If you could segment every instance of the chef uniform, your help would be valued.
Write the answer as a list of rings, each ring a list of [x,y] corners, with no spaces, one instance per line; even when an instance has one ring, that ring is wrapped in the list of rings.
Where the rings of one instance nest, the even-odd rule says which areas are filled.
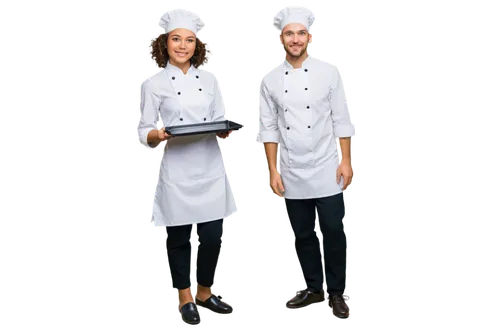
[[[341,77],[337,67],[309,56],[302,62],[302,67],[294,69],[287,60],[264,77],[260,90],[260,130],[257,138],[257,142],[274,142],[280,144],[280,169],[288,214],[296,237],[296,248],[308,289],[314,293],[323,289],[323,275],[319,242],[314,230],[315,222],[315,207],[318,212],[320,225],[324,240],[325,268],[329,295],[342,295],[345,287],[345,267],[346,243],[342,220],[344,213],[344,207],[342,190],[343,182],[336,184],[336,171],[339,165],[339,159],[335,137],[350,137],[354,135],[354,127],[351,123],[347,106]],[[300,23],[308,29],[314,20],[312,13],[304,9],[289,7],[279,12],[273,23],[280,31],[289,23]]]
[[[180,289],[189,288],[190,246],[189,240],[192,224],[197,224],[197,230],[200,237],[200,245],[198,253],[198,282],[208,288],[213,282],[213,276],[220,248],[222,231],[222,219],[237,211],[215,133],[197,135],[176,137],[167,140],[159,175],[154,201],[152,219],[156,226],[166,226],[168,235],[167,248],[174,287]],[[168,62],[164,70],[149,78],[142,84],[141,105],[141,117],[138,129],[140,142],[150,149],[147,139],[149,131],[158,129],[156,125],[160,115],[165,126],[187,125],[206,122],[223,121],[225,111],[218,83],[214,75],[191,65],[186,74],[179,68]],[[194,13],[178,9],[166,13],[160,20],[160,26],[164,28],[166,33],[179,28],[189,29],[196,34],[204,25],[200,18]]]

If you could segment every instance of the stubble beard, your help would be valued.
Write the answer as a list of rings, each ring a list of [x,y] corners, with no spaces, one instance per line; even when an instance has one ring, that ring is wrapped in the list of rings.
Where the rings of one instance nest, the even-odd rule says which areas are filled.
[[[297,59],[301,57],[307,50],[307,43],[306,43],[304,48],[302,49],[301,50],[299,55],[295,55],[289,51],[287,46],[285,45],[283,45],[286,52],[292,59]]]

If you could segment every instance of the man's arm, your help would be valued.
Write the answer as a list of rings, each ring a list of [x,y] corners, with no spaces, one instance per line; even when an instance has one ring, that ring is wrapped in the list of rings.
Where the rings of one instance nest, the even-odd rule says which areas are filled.
[[[265,142],[264,144],[266,156],[270,173],[276,171],[277,173],[277,150],[278,144],[273,142]]]
[[[350,164],[351,158],[351,139],[350,137],[347,137],[343,138],[339,138],[340,145],[342,154],[342,161],[347,160],[345,161],[349,161]]]
[[[277,170],[277,149],[280,138],[280,134],[278,126],[278,117],[276,107],[269,96],[269,92],[264,82],[262,82],[260,92],[260,130],[257,139],[258,142],[263,142],[264,146],[270,174],[270,185],[274,193],[281,197],[283,197],[284,189],[280,175]]]
[[[346,90],[344,84],[344,79],[338,67],[334,67],[336,74],[336,79],[330,92],[330,106],[332,114],[333,127],[335,134],[339,141],[340,151],[341,155],[340,157],[342,161],[348,161],[352,163],[352,155],[351,151],[352,139],[355,134],[355,130],[347,97]]]

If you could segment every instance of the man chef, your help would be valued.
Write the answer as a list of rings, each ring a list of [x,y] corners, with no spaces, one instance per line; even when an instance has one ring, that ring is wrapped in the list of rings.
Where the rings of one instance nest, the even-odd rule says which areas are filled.
[[[288,214],[295,236],[295,246],[307,287],[286,303],[287,308],[300,308],[316,302],[324,301],[323,274],[319,241],[315,233],[315,210],[317,210],[323,239],[326,282],[330,305],[335,316],[346,319],[349,315],[349,309],[345,301],[346,240],[343,228],[344,207],[343,192],[351,182],[353,174],[350,153],[350,138],[355,132],[347,107],[342,80],[337,67],[311,57],[307,52],[307,45],[313,40],[309,30],[315,18],[312,12],[302,7],[289,7],[280,11],[274,18],[274,24],[281,32],[280,39],[286,52],[286,60],[264,77],[260,90],[260,130],[256,141],[264,143],[270,174],[270,186],[278,196],[284,197]],[[278,142],[281,146],[280,155],[280,176],[276,166]],[[339,137],[342,159],[340,164],[335,137]]]

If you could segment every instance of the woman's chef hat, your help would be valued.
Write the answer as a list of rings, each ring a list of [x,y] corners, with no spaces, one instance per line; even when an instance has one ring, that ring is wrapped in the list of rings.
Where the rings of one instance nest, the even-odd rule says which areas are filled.
[[[289,23],[299,23],[305,26],[308,31],[315,19],[313,13],[309,10],[303,7],[287,7],[278,12],[274,18],[274,26],[281,30]]]
[[[166,33],[179,28],[183,28],[191,30],[195,35],[204,27],[204,24],[197,14],[181,9],[176,9],[166,13],[161,17],[159,25],[164,28]]]

